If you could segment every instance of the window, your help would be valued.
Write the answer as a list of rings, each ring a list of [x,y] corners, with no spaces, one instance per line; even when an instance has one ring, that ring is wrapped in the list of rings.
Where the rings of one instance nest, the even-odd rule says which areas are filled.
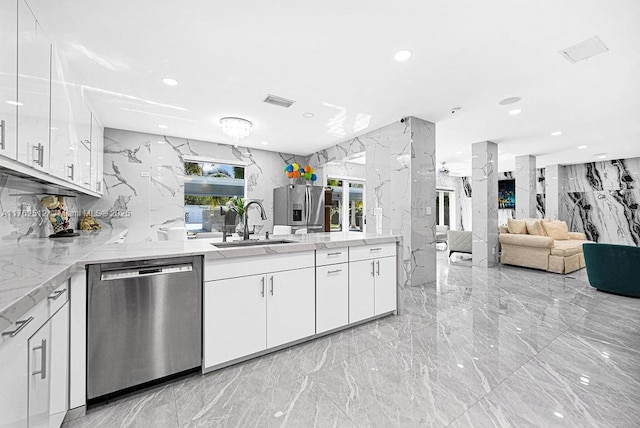
[[[245,194],[244,166],[233,165],[209,162],[194,162],[190,161],[184,163],[185,177],[184,203],[185,211],[185,222],[187,229],[196,232],[218,230],[225,224],[225,217],[218,208],[225,205],[233,198],[243,198]]]
[[[340,231],[344,230],[362,232],[364,231],[364,193],[365,187],[363,182],[342,180],[343,179],[330,179],[327,180],[327,186],[331,187],[333,191],[332,199],[333,203],[331,209],[330,221],[331,225],[331,231]],[[346,221],[347,228],[343,229]]]

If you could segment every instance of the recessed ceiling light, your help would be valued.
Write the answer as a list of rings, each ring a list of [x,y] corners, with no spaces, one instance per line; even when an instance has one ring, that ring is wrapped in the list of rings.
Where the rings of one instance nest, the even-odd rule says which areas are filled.
[[[162,82],[167,85],[170,86],[176,86],[178,85],[178,81],[172,78],[164,77],[166,78],[162,78]]]
[[[585,149],[589,146],[583,145],[579,145],[581,146],[577,146],[577,149]]]
[[[512,116],[520,114],[523,111],[520,109],[514,109],[509,111],[509,115],[513,115]]]
[[[158,127],[161,129],[168,129],[168,126],[163,124],[159,124]]]
[[[6,100],[6,103],[10,105],[17,106],[23,106],[23,103],[16,101],[10,100]]]
[[[550,134],[552,136],[558,136],[562,135],[562,132],[560,131],[555,131]]]
[[[521,101],[521,97],[510,97],[504,99],[499,102],[499,105],[507,105],[514,104],[520,101]]]
[[[261,144],[263,145],[267,145],[270,143],[267,141],[262,141]]]
[[[157,144],[165,144],[165,142],[161,140],[159,140],[158,139]]]
[[[394,55],[394,59],[398,62],[403,62],[409,59],[412,55],[411,51],[407,50],[400,50]]]
[[[311,118],[314,117],[314,113],[308,112],[307,112],[303,114],[303,117],[307,118]]]
[[[607,157],[607,154],[605,153],[598,153],[593,155],[598,158],[603,159]]]

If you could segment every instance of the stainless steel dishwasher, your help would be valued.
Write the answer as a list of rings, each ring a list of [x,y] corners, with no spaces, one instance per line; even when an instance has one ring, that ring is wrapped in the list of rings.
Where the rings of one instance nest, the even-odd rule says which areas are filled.
[[[87,351],[87,395],[88,403],[104,400],[147,384],[201,367],[202,355],[202,256],[173,258],[92,265],[88,266]]]

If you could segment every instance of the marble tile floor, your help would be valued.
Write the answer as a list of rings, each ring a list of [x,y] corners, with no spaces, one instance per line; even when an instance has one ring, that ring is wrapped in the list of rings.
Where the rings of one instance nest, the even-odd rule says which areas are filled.
[[[584,269],[566,276],[505,266],[493,269],[471,267],[469,258],[454,255],[450,262],[444,252],[438,251],[438,286],[413,287],[403,291],[404,314],[390,317],[206,375],[196,375],[88,410],[86,416],[66,423],[64,427],[445,427],[640,427],[640,300],[597,292],[589,286]]]

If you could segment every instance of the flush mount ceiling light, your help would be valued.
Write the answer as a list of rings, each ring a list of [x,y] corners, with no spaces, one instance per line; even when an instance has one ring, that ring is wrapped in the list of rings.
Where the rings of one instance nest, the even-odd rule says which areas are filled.
[[[522,111],[521,109],[514,109],[509,111],[509,115],[515,116],[513,115],[518,115],[523,112]]]
[[[163,83],[169,86],[176,86],[178,85],[178,81],[172,78],[171,78],[166,77],[161,79]]]
[[[308,112],[307,112],[303,114],[303,117],[308,118],[312,118],[314,117],[314,113]]]
[[[562,135],[562,132],[560,131],[555,131],[550,134],[552,136],[558,136]]]
[[[224,117],[219,121],[222,132],[236,142],[246,137],[251,134],[253,123],[245,119],[237,117]]]
[[[521,97],[511,97],[503,99],[499,103],[499,105],[509,105],[514,104],[520,101],[521,101]]]
[[[598,153],[593,155],[598,158],[603,159],[607,157],[607,154],[605,153]]]
[[[394,59],[398,62],[403,62],[408,60],[412,55],[411,51],[407,50],[400,50],[394,55]]]
[[[267,145],[270,143],[267,141],[262,141],[261,144],[263,145]]]
[[[159,124],[158,127],[161,129],[168,129],[168,126],[163,124]]]
[[[585,145],[581,145],[576,147],[578,148],[576,149],[585,149],[589,146]]]

